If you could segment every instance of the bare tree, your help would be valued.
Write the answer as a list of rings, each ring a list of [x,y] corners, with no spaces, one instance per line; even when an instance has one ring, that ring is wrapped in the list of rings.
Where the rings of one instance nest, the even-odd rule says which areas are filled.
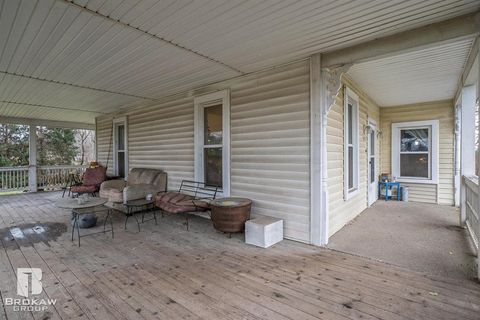
[[[85,153],[87,140],[88,140],[92,133],[92,131],[90,130],[77,130],[80,144],[80,150],[81,156],[80,165],[84,165],[85,159]]]

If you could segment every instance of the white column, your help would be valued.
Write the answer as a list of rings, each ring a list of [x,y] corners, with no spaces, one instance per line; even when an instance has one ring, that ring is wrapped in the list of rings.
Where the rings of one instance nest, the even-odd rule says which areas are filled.
[[[480,107],[480,49],[477,53],[477,73],[476,90],[475,109]],[[478,250],[477,251],[477,278],[480,279],[480,249]],[[477,208],[480,208],[480,179],[479,177],[478,184],[478,190],[477,195],[478,195],[477,199],[478,203],[477,204]],[[474,128],[473,132],[474,131],[476,135],[479,142],[480,144],[480,131],[476,133]],[[477,226],[477,234],[480,234],[480,223],[478,223]],[[480,41],[480,37],[477,37],[477,41]],[[480,165],[480,162],[476,164]],[[476,158],[475,156],[474,154],[474,158]],[[475,165],[474,168],[475,170]]]
[[[322,94],[321,71],[321,58],[320,54],[311,55],[310,62],[310,185],[311,189],[310,202],[311,209],[310,230],[310,243],[316,245],[325,245],[328,240],[328,219],[324,218],[329,214],[325,212],[324,203],[325,199],[323,195],[322,180],[322,170],[323,158],[322,141],[323,135],[322,124]]]
[[[462,89],[461,106],[461,172],[461,176],[471,176],[475,174],[475,110],[476,90],[475,86],[469,86]],[[463,183],[461,184],[460,205],[460,225],[465,226],[466,217],[465,198],[465,188]]]
[[[28,174],[29,180],[29,192],[37,192],[37,145],[36,126],[32,124],[29,127],[29,170]]]

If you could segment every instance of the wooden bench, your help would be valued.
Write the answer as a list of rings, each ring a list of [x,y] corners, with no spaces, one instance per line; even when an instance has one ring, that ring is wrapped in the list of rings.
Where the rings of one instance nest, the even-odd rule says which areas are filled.
[[[187,230],[189,230],[189,220],[188,222],[189,213],[209,211],[210,207],[209,202],[217,197],[221,189],[220,187],[207,185],[205,183],[201,182],[187,180],[183,180],[178,191],[159,193],[156,198],[156,206],[162,210],[162,212],[173,214],[185,213]]]

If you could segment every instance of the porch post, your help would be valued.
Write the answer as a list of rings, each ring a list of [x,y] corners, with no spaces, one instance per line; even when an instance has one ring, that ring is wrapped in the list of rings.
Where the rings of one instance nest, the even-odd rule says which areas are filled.
[[[29,128],[29,167],[28,174],[29,188],[29,192],[37,192],[37,142],[36,129],[36,125],[30,123]]]
[[[471,176],[475,174],[475,110],[476,90],[475,86],[469,86],[462,89],[461,104],[461,160],[461,176]],[[465,226],[466,219],[465,196],[465,190],[464,183],[461,183],[460,218],[460,225]]]
[[[310,57],[310,204],[311,208],[310,231],[310,243],[316,245],[326,245],[328,240],[328,213],[325,207],[326,199],[324,195],[325,189],[322,183],[323,164],[323,153],[324,153],[322,141],[326,139],[324,138],[323,125],[322,96],[326,93],[322,90],[321,67],[321,58],[320,54],[315,54]]]
[[[476,89],[476,93],[474,109],[474,115],[476,111],[480,112],[480,49],[477,52],[477,74]],[[478,146],[479,149],[475,151],[475,140],[474,142],[474,154],[475,162],[478,168],[480,168],[480,154],[477,154],[477,152],[480,153],[480,146]],[[477,278],[480,279],[480,247],[477,251]],[[478,181],[477,202],[477,208],[480,208],[480,177],[479,177]],[[474,131],[476,135],[477,141],[480,145],[480,130],[477,131],[478,128],[474,126]],[[477,223],[477,234],[480,234],[480,223]],[[474,170],[476,175],[480,176],[480,174],[474,165]],[[477,41],[480,41],[480,37],[477,37]],[[476,120],[474,116],[473,119]]]

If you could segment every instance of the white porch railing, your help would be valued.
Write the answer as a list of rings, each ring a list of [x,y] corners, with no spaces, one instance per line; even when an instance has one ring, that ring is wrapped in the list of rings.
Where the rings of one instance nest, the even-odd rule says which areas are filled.
[[[478,253],[479,249],[480,229],[480,212],[479,208],[478,177],[464,177],[463,180],[465,192],[465,205],[466,225],[476,247]]]
[[[58,189],[64,187],[69,180],[71,175],[75,176],[76,180],[80,180],[84,171],[87,166],[64,165],[62,166],[39,166],[37,169],[37,185],[39,189],[50,190]]]
[[[73,174],[79,181],[87,166],[63,165],[61,166],[39,166],[37,169],[37,186],[42,189],[47,190],[54,190],[64,187]],[[20,167],[0,167],[0,191],[4,192],[7,191],[11,191],[28,190],[29,186],[28,179],[28,166],[24,166]]]
[[[20,167],[0,167],[0,191],[12,191],[21,190],[28,187],[28,166],[22,166]]]

